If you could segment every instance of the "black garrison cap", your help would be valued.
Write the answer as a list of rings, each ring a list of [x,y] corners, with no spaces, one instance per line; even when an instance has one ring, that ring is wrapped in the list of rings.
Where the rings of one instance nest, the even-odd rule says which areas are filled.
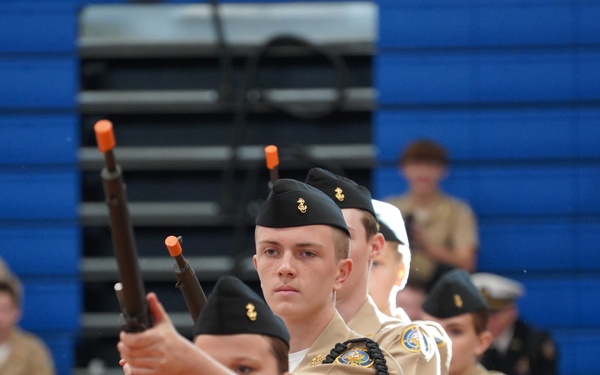
[[[455,269],[444,273],[436,283],[435,283],[422,306],[423,310],[430,315],[439,318],[447,318],[475,311],[488,309],[488,305],[483,297],[471,280],[469,275],[466,271],[459,269]]]
[[[283,321],[273,313],[264,300],[238,278],[231,276],[224,276],[219,279],[209,297],[195,325],[193,332],[194,336],[205,334],[212,335],[257,334],[270,336],[281,339],[289,345],[289,334]]]
[[[350,208],[360,209],[369,212],[375,217],[376,215],[373,207],[371,194],[368,189],[345,177],[340,176],[321,168],[312,168],[307,175],[305,182],[310,185],[322,191],[332,199],[341,209]]]
[[[349,231],[347,227],[340,209],[324,193],[317,189],[302,182],[290,179],[279,179],[274,182],[272,190],[270,194],[262,205],[256,218],[256,225],[274,228],[283,228],[313,225],[329,225],[340,229],[349,235]]]

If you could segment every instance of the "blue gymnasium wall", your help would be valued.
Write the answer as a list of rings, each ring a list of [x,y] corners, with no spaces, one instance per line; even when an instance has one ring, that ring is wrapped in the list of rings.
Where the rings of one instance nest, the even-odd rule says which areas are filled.
[[[78,265],[80,253],[80,230],[78,226],[79,180],[77,153],[79,146],[79,122],[76,110],[76,93],[78,89],[78,65],[75,44],[77,3],[73,1],[0,1],[0,236],[2,243],[0,254],[24,283],[24,314],[20,327],[35,333],[45,341],[53,354],[58,374],[69,375],[74,362],[74,347],[78,332],[82,298]]]
[[[560,374],[565,375],[600,373],[600,260],[600,67],[600,3],[596,1],[524,0],[453,0],[380,0],[379,52],[375,62],[375,84],[379,92],[379,109],[374,116],[374,138],[378,151],[379,166],[373,176],[374,195],[380,199],[407,188],[394,167],[399,152],[412,138],[423,137],[435,139],[448,149],[453,161],[450,174],[443,184],[447,191],[470,202],[479,218],[481,244],[478,270],[498,273],[520,280],[527,287],[527,296],[519,302],[522,314],[528,321],[553,333],[560,351]]]

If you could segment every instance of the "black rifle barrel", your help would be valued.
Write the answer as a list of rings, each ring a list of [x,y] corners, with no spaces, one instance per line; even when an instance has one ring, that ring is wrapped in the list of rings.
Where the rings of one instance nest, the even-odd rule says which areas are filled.
[[[152,325],[146,302],[146,296],[139,266],[136,246],[127,201],[121,168],[116,162],[113,152],[115,143],[112,125],[109,120],[99,120],[94,127],[99,149],[104,154],[106,166],[102,169],[101,174],[108,209],[113,246],[118,267],[120,283],[118,295],[122,311],[121,328],[126,331],[136,332],[145,330]]]

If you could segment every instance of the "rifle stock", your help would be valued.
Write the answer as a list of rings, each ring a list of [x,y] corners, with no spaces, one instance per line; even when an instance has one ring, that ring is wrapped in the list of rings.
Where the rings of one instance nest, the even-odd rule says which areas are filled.
[[[100,120],[95,124],[94,129],[99,150],[104,154],[105,166],[101,173],[106,201],[109,211],[109,217],[113,246],[118,267],[120,283],[115,284],[115,290],[122,312],[120,323],[122,330],[132,332],[143,331],[152,325],[146,301],[146,295],[138,263],[137,250],[133,233],[133,229],[130,218],[121,168],[117,163],[113,153],[115,142],[112,124],[109,120]]]
[[[186,305],[194,323],[196,322],[205,304],[207,299],[196,276],[195,272],[188,262],[182,254],[181,237],[170,236],[165,239],[165,244],[171,256],[176,262],[173,267],[177,282],[176,286],[181,292],[184,298]]]

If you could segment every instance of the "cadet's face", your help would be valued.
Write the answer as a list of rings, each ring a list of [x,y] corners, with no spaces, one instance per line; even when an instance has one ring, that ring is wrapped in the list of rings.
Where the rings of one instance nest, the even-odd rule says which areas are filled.
[[[306,226],[286,228],[269,228],[257,226],[255,233],[256,251],[254,258],[254,264],[260,278],[263,294],[268,304],[274,312],[285,320],[292,318],[308,319],[318,313],[327,305],[333,302],[333,292],[339,290],[343,281],[339,279],[341,263],[346,261],[335,262],[333,228],[323,225]]]
[[[452,354],[449,375],[459,375],[468,373],[470,369],[477,365],[478,357],[484,352],[489,344],[482,336],[477,334],[475,330],[473,317],[470,313],[465,313],[454,317],[443,319],[433,317],[427,314],[424,315],[424,319],[436,321],[441,324],[451,340],[452,344]]]
[[[0,342],[3,342],[10,334],[12,330],[17,323],[19,316],[19,309],[15,305],[11,295],[7,292],[0,292]]]
[[[372,241],[367,241],[366,230],[362,220],[364,214],[362,210],[356,209],[341,209],[343,216],[351,236],[350,253],[350,258],[353,262],[354,270],[338,295],[338,299],[344,299],[348,293],[354,293],[362,288],[367,284],[370,261],[375,256],[372,252]]]
[[[401,262],[397,252],[397,243],[386,242],[383,250],[379,255],[374,258],[369,281],[369,293],[378,307],[383,310],[389,306],[390,295],[392,290],[395,285],[399,285],[399,272],[403,264]]]
[[[274,375],[278,374],[277,362],[271,349],[270,341],[265,336],[254,334],[239,334],[235,335],[201,335],[197,336],[194,342],[196,346],[204,351],[216,360],[237,374]]]
[[[445,167],[441,164],[425,162],[410,162],[401,169],[403,174],[410,184],[411,188],[414,192],[424,194],[434,192],[438,187],[439,182],[445,174]]]

